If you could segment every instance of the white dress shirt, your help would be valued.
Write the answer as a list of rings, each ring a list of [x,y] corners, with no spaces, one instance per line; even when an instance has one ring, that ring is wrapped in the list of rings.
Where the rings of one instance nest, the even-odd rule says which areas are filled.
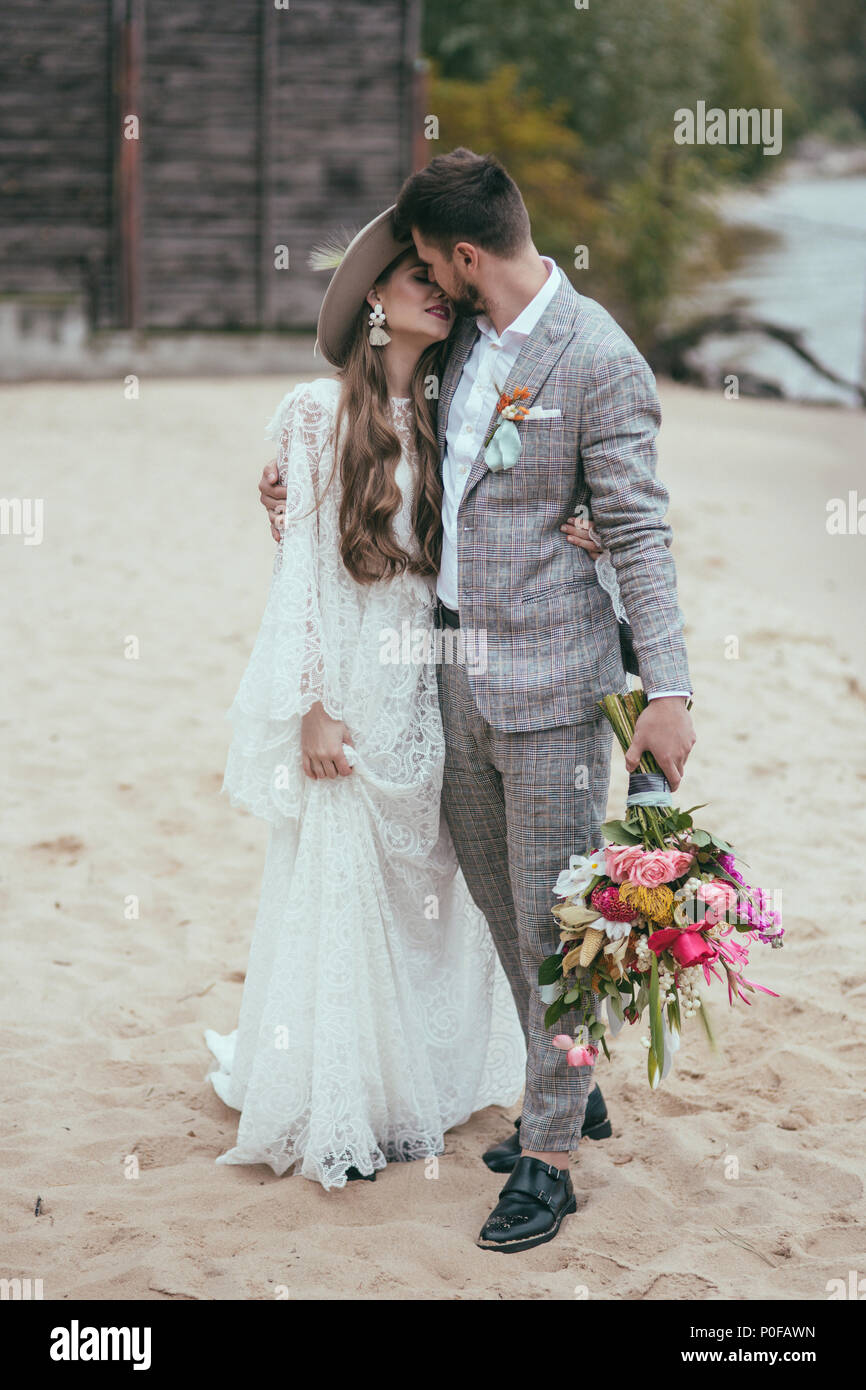
[[[477,316],[476,321],[480,334],[467,359],[450,405],[442,464],[443,489],[442,512],[443,535],[441,564],[437,584],[437,596],[446,607],[458,611],[458,510],[472,465],[482,445],[488,425],[500,394],[526,340],[534,330],[561,283],[561,272],[551,257],[541,256],[548,273],[547,279],[533,298],[499,336],[487,314]],[[664,691],[649,698],[688,693]]]

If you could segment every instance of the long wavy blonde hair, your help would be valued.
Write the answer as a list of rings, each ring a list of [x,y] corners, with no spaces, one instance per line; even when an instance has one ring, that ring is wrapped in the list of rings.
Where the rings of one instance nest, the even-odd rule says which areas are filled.
[[[414,430],[419,466],[412,513],[413,530],[418,546],[418,556],[409,554],[397,543],[392,524],[403,500],[394,476],[402,449],[392,421],[388,386],[381,350],[370,344],[367,323],[369,305],[365,302],[359,312],[346,362],[338,374],[342,385],[334,427],[335,442],[342,439],[325,492],[339,470],[342,488],[339,514],[341,559],[357,582],[370,584],[406,571],[435,577],[440,567],[442,487],[436,429],[436,402],[448,341],[436,342],[422,353],[413,372],[410,390],[414,408]],[[394,260],[376,280],[383,285],[403,259],[414,252],[411,247]],[[429,399],[426,388],[432,378],[436,384],[435,399]]]

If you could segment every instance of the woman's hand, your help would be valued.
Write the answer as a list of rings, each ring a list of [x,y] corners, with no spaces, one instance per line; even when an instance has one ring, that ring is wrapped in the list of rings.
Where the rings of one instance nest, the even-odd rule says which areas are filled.
[[[276,541],[280,541],[285,520],[286,487],[280,483],[277,459],[273,459],[265,467],[259,484],[260,500],[267,510],[272,535]]]
[[[305,775],[314,780],[350,775],[353,771],[342,749],[343,742],[354,747],[352,738],[345,724],[328,716],[321,703],[317,702],[302,719],[301,734],[303,768]]]
[[[579,517],[571,517],[560,529],[565,534],[568,541],[586,550],[594,561],[602,553],[603,549],[598,535],[593,528],[590,520]]]

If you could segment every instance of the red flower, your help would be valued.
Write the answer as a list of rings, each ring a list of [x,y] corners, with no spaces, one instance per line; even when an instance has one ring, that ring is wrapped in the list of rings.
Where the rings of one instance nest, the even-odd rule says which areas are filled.
[[[633,922],[640,914],[620,898],[618,889],[614,884],[606,887],[600,886],[593,890],[590,901],[593,907],[600,912],[605,920],[621,922]]]
[[[679,965],[685,968],[696,965],[702,965],[716,959],[718,955],[718,949],[702,935],[700,928],[705,924],[703,922],[682,931],[676,928],[664,928],[653,933],[648,939],[648,946],[659,956],[668,948]]]

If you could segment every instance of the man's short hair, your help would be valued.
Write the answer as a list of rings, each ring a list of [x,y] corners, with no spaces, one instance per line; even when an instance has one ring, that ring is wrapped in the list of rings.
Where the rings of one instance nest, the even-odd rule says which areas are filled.
[[[480,156],[462,146],[449,153],[437,156],[426,167],[409,178],[400,192],[395,209],[395,228],[399,237],[410,236],[413,228],[447,255],[458,241],[466,241],[504,257],[518,253],[530,239],[530,220],[519,189],[500,162],[492,155]]]

